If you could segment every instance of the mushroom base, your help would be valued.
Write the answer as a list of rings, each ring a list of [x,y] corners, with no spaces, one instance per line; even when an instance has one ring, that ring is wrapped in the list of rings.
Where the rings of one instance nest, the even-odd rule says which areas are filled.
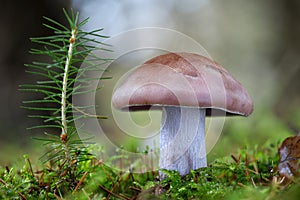
[[[160,137],[160,156],[159,165],[161,169],[173,170],[177,170],[181,175],[186,175],[192,170],[198,169],[207,166],[206,156],[205,141],[205,109],[194,108],[188,107],[174,107],[164,107],[162,115],[162,123]],[[161,178],[163,178],[163,173],[161,173]]]

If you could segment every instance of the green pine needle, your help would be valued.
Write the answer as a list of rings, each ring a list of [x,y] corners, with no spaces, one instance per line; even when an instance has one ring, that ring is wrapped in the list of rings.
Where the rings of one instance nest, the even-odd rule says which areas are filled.
[[[20,90],[24,92],[38,93],[41,98],[28,100],[24,101],[22,107],[36,113],[30,114],[29,118],[36,118],[42,120],[43,124],[34,126],[28,129],[44,129],[46,137],[36,138],[37,140],[42,141],[48,150],[40,159],[49,166],[49,171],[60,180],[55,185],[51,186],[51,190],[61,195],[65,192],[74,190],[84,172],[76,168],[79,162],[87,161],[94,158],[85,147],[83,143],[89,143],[78,138],[76,129],[74,126],[74,121],[82,118],[106,119],[106,116],[91,115],[87,111],[94,105],[77,107],[73,105],[70,99],[74,95],[83,94],[96,91],[88,89],[89,82],[96,78],[84,78],[86,72],[99,70],[99,65],[111,62],[111,59],[103,59],[92,52],[110,51],[109,46],[100,41],[108,37],[100,34],[103,29],[99,29],[86,32],[80,28],[88,22],[88,18],[79,22],[79,13],[69,12],[63,10],[68,26],[64,25],[57,21],[47,17],[43,18],[48,22],[43,24],[47,29],[53,31],[53,35],[41,37],[31,38],[32,42],[39,46],[32,49],[29,52],[37,57],[47,57],[46,61],[42,61],[38,60],[26,65],[28,73],[40,78],[36,83],[25,84],[20,86]],[[85,67],[81,70],[80,66],[88,55],[92,58],[85,63]],[[74,88],[76,77],[80,77],[80,83]],[[73,117],[73,111],[80,114]],[[60,137],[56,134],[48,134],[51,133],[60,133]]]
[[[90,70],[95,70],[98,66],[92,63],[96,62],[104,64],[111,61],[110,59],[102,59],[96,55],[92,56],[91,65],[92,66],[82,69],[78,67],[84,60],[86,56],[95,50],[110,51],[102,46],[110,47],[109,45],[102,42],[100,40],[108,37],[98,33],[104,29],[98,29],[86,32],[80,28],[88,22],[88,18],[79,22],[79,13],[74,13],[72,9],[69,13],[64,9],[63,11],[68,23],[68,27],[53,19],[44,17],[47,23],[42,24],[47,28],[53,31],[53,35],[41,37],[31,38],[31,42],[38,44],[41,48],[32,48],[29,53],[39,56],[47,56],[51,62],[39,61],[35,61],[30,64],[24,65],[28,68],[27,72],[37,77],[41,77],[41,80],[36,82],[36,84],[25,84],[20,87],[20,90],[26,92],[33,92],[40,93],[45,96],[41,99],[35,99],[22,102],[27,105],[22,108],[40,111],[54,111],[56,116],[49,115],[32,115],[29,117],[43,118],[45,122],[51,123],[49,127],[58,127],[57,124],[61,129],[61,134],[68,134],[68,127],[75,121],[69,115],[75,110],[90,117],[88,113],[85,113],[85,108],[74,108],[68,99],[73,95],[78,94],[83,94],[96,91],[86,90],[84,84],[95,79],[93,78],[81,78],[80,80],[82,83],[73,88],[76,75],[81,76]],[[57,105],[55,107],[45,107],[44,105],[49,103]],[[107,118],[103,116],[92,116],[98,118]],[[34,128],[39,128],[44,126],[39,125]],[[106,79],[112,77],[104,77]],[[39,106],[40,103],[43,107]]]

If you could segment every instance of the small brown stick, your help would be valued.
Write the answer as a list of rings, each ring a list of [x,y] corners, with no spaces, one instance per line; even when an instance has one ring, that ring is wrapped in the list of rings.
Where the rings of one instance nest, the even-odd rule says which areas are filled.
[[[0,178],[0,182],[4,184],[4,185],[8,185],[7,184],[4,180]]]
[[[80,186],[81,185],[88,174],[88,172],[85,172],[76,186],[74,190],[75,191],[77,191]]]
[[[122,194],[119,194],[119,195],[127,200],[131,200],[132,199]]]
[[[21,200],[27,200],[27,199],[23,194],[19,192],[20,193],[18,193],[21,198]]]
[[[99,184],[99,186],[100,188],[108,193],[113,196],[117,198],[123,199],[124,200],[128,200],[128,198],[126,198],[117,194],[114,193],[107,189],[103,186]]]
[[[142,190],[133,186],[130,186],[129,188],[135,191],[139,192],[143,191]]]
[[[32,167],[31,162],[29,158],[26,159],[29,165],[29,168],[31,173],[33,177],[35,177],[34,174]]]
[[[8,166],[5,167],[5,168],[8,174],[10,171],[10,170]]]
[[[231,155],[231,157],[238,165],[240,162],[240,155],[239,158],[237,158],[233,155]]]
[[[251,169],[247,168],[247,171],[250,172],[251,172],[257,175],[258,174],[259,174],[257,167],[253,167],[255,168],[255,171]]]
[[[57,198],[55,199],[62,200],[62,198],[58,196],[58,195],[54,193],[54,196]]]
[[[239,185],[240,187],[244,187],[246,186],[242,183],[238,182],[237,185]]]

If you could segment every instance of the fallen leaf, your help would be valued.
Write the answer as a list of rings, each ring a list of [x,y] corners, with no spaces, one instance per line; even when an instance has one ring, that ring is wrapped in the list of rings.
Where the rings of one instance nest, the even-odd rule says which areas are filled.
[[[298,134],[297,136],[289,137],[284,140],[278,150],[278,152],[280,157],[280,161],[278,167],[279,174],[288,178],[294,177],[298,177],[299,176],[300,162],[300,135]]]

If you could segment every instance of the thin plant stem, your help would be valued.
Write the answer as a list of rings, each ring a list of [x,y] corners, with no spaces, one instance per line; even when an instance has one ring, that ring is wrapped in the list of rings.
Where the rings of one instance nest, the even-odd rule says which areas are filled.
[[[70,43],[66,60],[64,71],[63,81],[62,85],[63,85],[62,91],[61,106],[61,113],[62,127],[62,131],[61,135],[66,134],[67,132],[67,122],[66,118],[67,100],[67,96],[68,78],[69,70],[73,53],[73,51],[76,39],[76,28],[73,28],[71,34]]]

